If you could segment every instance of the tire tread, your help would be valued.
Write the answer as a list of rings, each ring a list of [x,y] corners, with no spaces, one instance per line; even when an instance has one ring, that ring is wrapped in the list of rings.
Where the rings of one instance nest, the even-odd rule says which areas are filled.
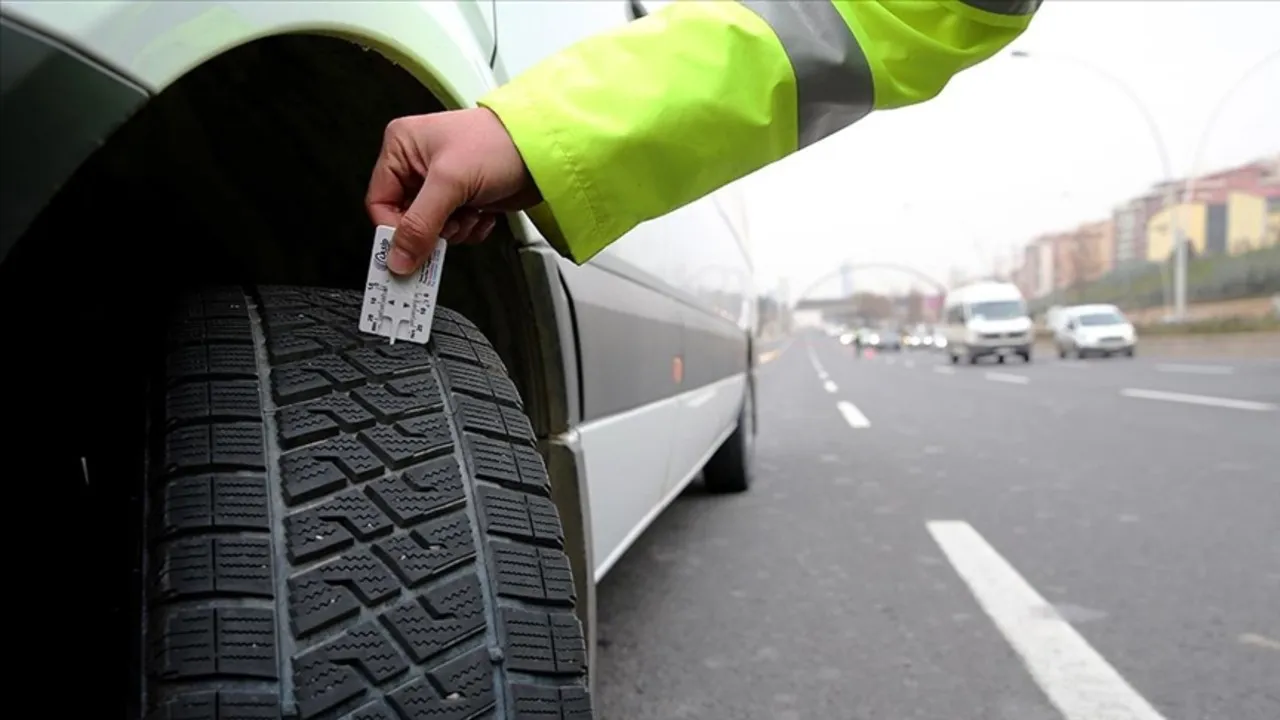
[[[354,292],[264,286],[253,292],[211,290],[192,295],[179,306],[170,329],[163,399],[158,404],[148,505],[147,582],[147,705],[156,720],[262,720],[282,718],[359,718],[363,720],[448,720],[484,717],[589,719],[592,713],[585,683],[585,649],[561,527],[532,428],[502,362],[479,330],[457,313],[438,307],[428,347],[357,334],[360,297]]]

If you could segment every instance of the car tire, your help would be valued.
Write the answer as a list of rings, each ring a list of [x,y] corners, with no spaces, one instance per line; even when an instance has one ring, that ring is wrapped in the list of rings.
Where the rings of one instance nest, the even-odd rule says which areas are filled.
[[[584,640],[560,521],[550,497],[550,482],[520,398],[496,352],[472,323],[453,311],[437,308],[428,345],[389,341],[356,332],[362,297],[350,291],[266,287],[254,290],[208,291],[189,296],[178,306],[168,334],[151,413],[145,549],[144,693],[149,717],[224,720],[248,718],[573,717],[591,717]]]
[[[958,364],[959,360],[959,356],[954,352],[950,352],[949,354],[950,364],[954,365]]]
[[[1136,353],[1136,347],[1129,347],[1124,352],[1125,357],[1129,358],[1133,358]]]
[[[966,356],[967,363],[970,365],[976,365],[979,359],[977,355],[972,353],[967,353]]]
[[[1032,353],[1029,351],[1024,353],[1020,353],[1024,363],[1029,364],[1032,360]]]
[[[1061,359],[1067,359],[1067,351],[1063,346],[1059,345],[1057,347],[1058,357]]]
[[[707,491],[718,494],[743,492],[749,489],[753,479],[754,469],[754,450],[755,440],[754,385],[749,379],[735,429],[711,457],[703,469],[704,484]]]

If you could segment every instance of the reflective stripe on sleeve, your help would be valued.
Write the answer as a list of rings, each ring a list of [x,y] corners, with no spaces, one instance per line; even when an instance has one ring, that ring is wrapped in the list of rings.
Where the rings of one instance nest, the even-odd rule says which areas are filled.
[[[742,0],[742,4],[760,16],[776,34],[792,65],[795,76],[797,96],[799,147],[806,147],[859,120],[871,112],[874,106],[874,89],[872,72],[866,56],[843,18],[830,2],[809,0]]]
[[[977,9],[992,13],[1003,15],[1029,15],[1037,11],[1043,0],[958,0],[964,4]]]

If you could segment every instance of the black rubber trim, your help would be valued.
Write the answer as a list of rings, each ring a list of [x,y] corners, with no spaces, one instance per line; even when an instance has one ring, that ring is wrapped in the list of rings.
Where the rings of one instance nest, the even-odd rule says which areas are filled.
[[[149,92],[94,60],[7,17],[0,17],[0,156],[4,159],[0,166],[0,261],[4,260],[21,235],[78,167],[122,124],[150,98]]]

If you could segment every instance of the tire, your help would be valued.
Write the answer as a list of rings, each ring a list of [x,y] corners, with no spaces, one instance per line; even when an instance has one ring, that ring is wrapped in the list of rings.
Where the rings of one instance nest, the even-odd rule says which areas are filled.
[[[1032,360],[1032,353],[1028,351],[1027,353],[1020,353],[1024,363],[1030,364]]]
[[[1136,353],[1136,347],[1130,347],[1124,351],[1125,357],[1129,358],[1133,358]]]
[[[146,542],[145,696],[148,718],[218,720],[273,718],[355,718],[377,720],[548,717],[584,720],[593,716],[586,684],[585,647],[559,517],[549,497],[549,479],[520,399],[498,356],[474,325],[457,313],[438,308],[428,346],[357,334],[361,296],[347,291],[263,287],[247,296],[239,290],[205,292],[186,299],[170,328],[162,388],[152,410]]]
[[[953,353],[949,353],[950,363],[954,365],[958,364],[959,358],[957,354]]]
[[[978,356],[972,353],[967,353],[966,358],[968,365],[976,365],[978,361]]]
[[[708,461],[703,470],[704,483],[708,492],[720,494],[725,493],[739,493],[748,490],[753,480],[755,427],[754,422],[754,385],[749,380],[735,429]]]
[[[1067,359],[1067,351],[1060,344],[1057,349],[1058,351],[1058,355],[1060,359]]]

